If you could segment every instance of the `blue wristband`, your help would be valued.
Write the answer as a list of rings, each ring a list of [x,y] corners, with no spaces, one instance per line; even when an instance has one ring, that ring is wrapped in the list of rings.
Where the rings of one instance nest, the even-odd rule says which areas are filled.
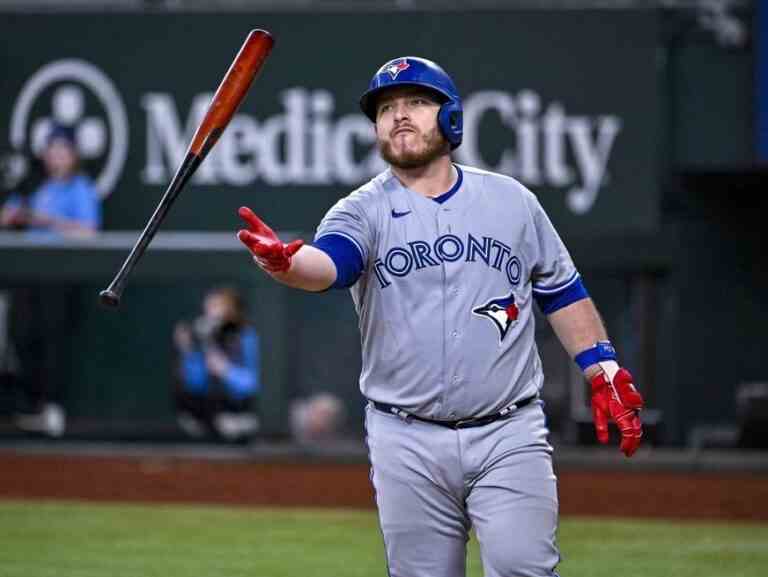
[[[601,361],[610,360],[616,360],[617,357],[615,349],[609,341],[599,341],[591,348],[578,353],[574,359],[581,369],[583,371],[588,367]]]

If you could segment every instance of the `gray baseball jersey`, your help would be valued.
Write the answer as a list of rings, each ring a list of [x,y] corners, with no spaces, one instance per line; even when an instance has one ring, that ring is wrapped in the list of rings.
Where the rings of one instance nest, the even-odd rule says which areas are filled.
[[[538,392],[544,379],[534,337],[533,295],[556,293],[578,281],[578,274],[565,247],[535,196],[513,178],[456,164],[460,182],[454,194],[441,203],[406,188],[388,169],[334,205],[317,228],[316,239],[335,234],[352,241],[362,257],[364,270],[350,290],[359,316],[363,354],[360,387],[364,396],[374,401],[395,405],[411,413],[432,419],[453,420],[492,414],[521,399]]]

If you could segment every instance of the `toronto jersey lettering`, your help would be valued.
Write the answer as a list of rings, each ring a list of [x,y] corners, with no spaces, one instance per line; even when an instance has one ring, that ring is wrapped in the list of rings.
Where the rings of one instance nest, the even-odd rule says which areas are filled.
[[[328,211],[318,228],[315,239],[319,246],[334,240],[348,247],[361,267],[355,274],[350,289],[359,319],[362,342],[361,392],[369,399],[398,406],[407,411],[429,418],[451,420],[494,413],[518,400],[539,392],[544,379],[534,337],[533,299],[547,314],[587,295],[566,248],[534,195],[513,178],[456,164],[459,187],[437,202],[404,187],[391,171],[385,171],[343,199]]]

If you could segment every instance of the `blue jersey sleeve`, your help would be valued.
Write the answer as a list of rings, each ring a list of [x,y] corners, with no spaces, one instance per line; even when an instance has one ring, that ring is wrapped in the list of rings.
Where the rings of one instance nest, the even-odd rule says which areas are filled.
[[[533,297],[542,312],[546,315],[548,315],[577,301],[589,297],[589,296],[580,276],[576,275],[574,279],[560,287],[543,291],[534,289],[533,293]]]
[[[374,246],[375,224],[372,220],[372,207],[376,201],[370,190],[358,189],[358,190],[339,200],[326,214],[318,226],[315,235],[315,241],[329,235],[336,235],[344,237],[355,246],[363,262],[368,262],[370,253]]]
[[[527,258],[532,266],[531,282],[534,294],[552,295],[560,292],[577,281],[579,277],[578,272],[564,244],[538,200],[527,188],[524,195],[530,214],[530,233],[528,245]]]
[[[318,238],[312,245],[326,253],[333,261],[337,271],[337,276],[332,288],[347,288],[356,283],[362,272],[363,268],[363,258],[359,247],[351,240],[347,237],[343,235],[335,233],[330,233]]]

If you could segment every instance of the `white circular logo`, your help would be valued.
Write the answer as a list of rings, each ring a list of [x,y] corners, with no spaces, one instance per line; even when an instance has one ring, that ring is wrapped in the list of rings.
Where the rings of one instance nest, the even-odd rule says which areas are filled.
[[[13,147],[20,150],[26,147],[37,153],[41,151],[53,122],[74,126],[79,155],[85,160],[98,164],[101,168],[95,179],[96,186],[102,198],[110,194],[122,172],[128,151],[128,122],[124,104],[112,81],[99,69],[86,61],[78,59],[64,59],[47,64],[30,77],[23,87],[14,105],[11,119],[10,142]]]

